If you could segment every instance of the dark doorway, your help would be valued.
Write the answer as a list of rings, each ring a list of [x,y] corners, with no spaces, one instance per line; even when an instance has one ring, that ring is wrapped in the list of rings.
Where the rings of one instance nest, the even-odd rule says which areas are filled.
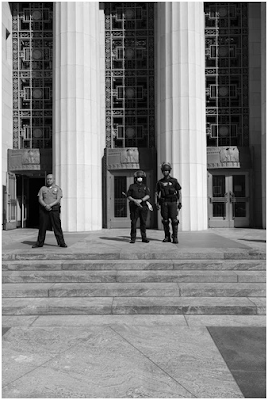
[[[39,210],[38,193],[41,187],[45,185],[45,181],[44,178],[30,178],[29,180],[28,201],[29,206],[28,209],[28,216],[27,220],[26,225],[29,228],[38,228],[39,226]]]

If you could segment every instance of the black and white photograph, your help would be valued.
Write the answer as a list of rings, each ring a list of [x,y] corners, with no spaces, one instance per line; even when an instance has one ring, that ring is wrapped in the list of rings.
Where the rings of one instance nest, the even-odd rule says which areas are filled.
[[[89,1],[1,1],[2,41],[1,81],[2,85],[2,192],[2,285],[2,398],[69,398],[106,399],[143,398],[208,399],[266,398],[266,25],[266,1],[221,2],[207,1],[103,2]]]

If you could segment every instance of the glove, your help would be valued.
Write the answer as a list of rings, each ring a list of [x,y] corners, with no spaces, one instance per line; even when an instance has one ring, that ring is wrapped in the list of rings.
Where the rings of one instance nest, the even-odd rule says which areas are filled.
[[[180,203],[178,203],[178,209],[180,210],[182,208],[182,204]]]
[[[160,205],[158,204],[156,204],[156,209],[159,210],[160,210]]]

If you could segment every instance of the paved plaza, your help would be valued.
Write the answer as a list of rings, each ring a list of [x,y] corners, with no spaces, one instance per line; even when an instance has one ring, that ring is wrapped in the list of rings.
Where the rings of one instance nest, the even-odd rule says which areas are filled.
[[[112,303],[108,313],[85,314],[82,304],[91,301],[103,301],[103,297],[80,297],[80,306],[75,314],[67,311],[67,297],[58,298],[54,301],[66,301],[66,310],[56,314],[35,305],[43,300],[40,295],[41,286],[46,287],[47,283],[38,282],[35,297],[28,298],[3,299],[2,337],[2,398],[130,398],[137,397],[160,398],[265,398],[265,321],[263,297],[254,297],[255,305],[254,314],[215,314],[201,313],[198,303],[205,297],[196,297],[196,307],[194,312],[170,313],[155,313],[153,306],[145,313],[143,308],[133,308],[120,315],[115,303],[120,300],[119,283],[106,284],[106,294],[109,286],[116,285],[117,295],[110,297]],[[163,231],[148,230],[149,244],[142,243],[139,237],[135,244],[129,244],[129,229],[119,229],[65,234],[67,249],[57,247],[53,233],[48,231],[45,246],[40,249],[31,248],[37,237],[37,229],[20,229],[2,232],[3,272],[8,279],[23,278],[28,274],[27,279],[36,277],[35,272],[28,268],[39,260],[36,271],[42,264],[60,275],[63,267],[79,260],[82,269],[89,258],[95,263],[103,260],[103,277],[110,262],[117,271],[117,277],[126,277],[131,272],[132,278],[144,274],[147,280],[137,284],[141,292],[141,285],[147,285],[146,290],[154,290],[152,299],[163,301],[166,290],[172,291],[174,282],[164,283],[159,292],[156,283],[150,288],[148,265],[154,260],[154,267],[161,262],[167,266],[167,271],[153,271],[160,287],[162,276],[180,260],[184,260],[184,265],[195,260],[209,260],[219,267],[211,271],[214,277],[218,274],[240,275],[241,271],[233,271],[231,265],[236,259],[247,264],[248,271],[243,271],[244,278],[261,276],[262,271],[250,271],[258,260],[265,261],[266,245],[266,230],[238,229],[211,229],[201,232],[179,232],[179,244],[162,243]],[[3,284],[8,297],[13,283],[17,293],[27,293],[30,283],[20,282]],[[192,289],[192,283],[178,284],[180,292]],[[120,271],[123,264],[130,267],[135,261],[135,272]],[[224,283],[212,283],[230,289],[232,285],[229,279]],[[207,290],[202,280],[197,282],[203,290]],[[49,290],[60,284],[51,282]],[[253,297],[247,297],[247,301],[253,303]],[[234,297],[234,301],[239,302],[242,298]],[[88,290],[95,285],[87,283]],[[6,311],[13,308],[14,315]],[[123,283],[124,291],[129,283]],[[15,271],[18,266],[24,270]],[[173,293],[173,300],[179,298]],[[28,301],[27,307],[22,304]],[[18,302],[12,307],[13,301]]]

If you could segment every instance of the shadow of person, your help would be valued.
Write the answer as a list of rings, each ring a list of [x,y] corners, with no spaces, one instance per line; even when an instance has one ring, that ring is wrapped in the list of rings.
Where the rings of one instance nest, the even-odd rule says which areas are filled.
[[[26,244],[31,246],[35,244],[37,242],[35,241],[24,241],[20,243],[25,244]],[[58,247],[58,245],[56,244],[46,244],[45,242],[44,246]]]
[[[240,238],[242,239],[237,239],[240,240],[252,242],[266,243],[266,240],[264,240],[258,239],[260,240],[256,239],[246,239]]]
[[[122,236],[120,237],[100,237],[100,239],[105,240],[116,241],[127,242],[129,241],[129,237],[127,236]]]
[[[130,238],[129,236],[122,236],[118,237],[99,237],[99,239],[106,240],[114,241],[129,242]],[[149,238],[150,241],[162,242],[162,240],[160,239]],[[137,240],[138,240],[142,239],[138,237]]]

